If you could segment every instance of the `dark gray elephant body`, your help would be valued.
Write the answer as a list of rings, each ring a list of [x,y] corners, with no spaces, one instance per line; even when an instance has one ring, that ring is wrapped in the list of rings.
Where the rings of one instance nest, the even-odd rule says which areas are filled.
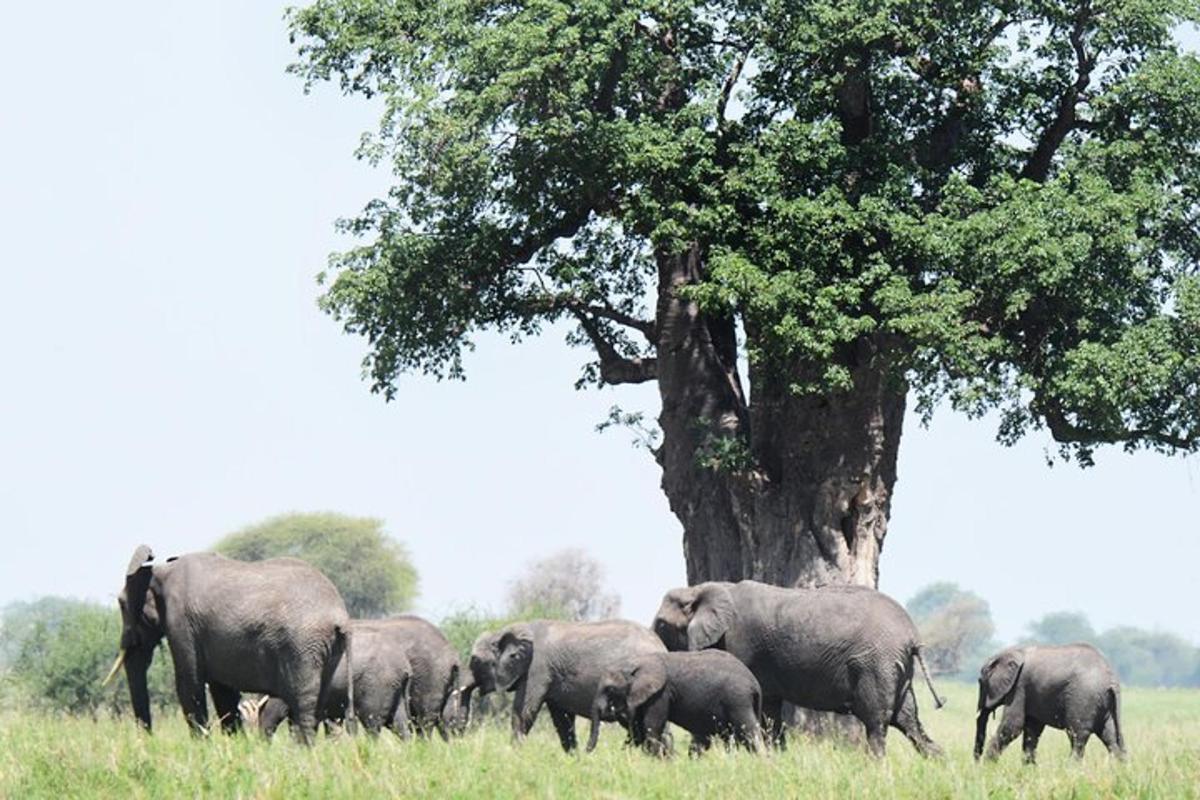
[[[687,730],[693,735],[691,751],[698,754],[708,748],[714,736],[728,742],[735,741],[755,751],[761,746],[761,688],[756,678],[740,660],[728,653],[714,650],[695,652],[673,652],[643,655],[610,670],[602,676],[593,705],[589,752],[596,746],[601,716],[612,715],[627,725],[632,743],[664,755],[669,749],[665,733],[668,721]]]
[[[1081,643],[1061,646],[1033,645],[1009,648],[992,657],[981,669],[976,736],[974,752],[977,759],[983,754],[988,719],[997,708],[1004,705],[1004,713],[998,730],[987,749],[987,757],[992,760],[1019,735],[1023,735],[1024,760],[1033,763],[1041,732],[1048,726],[1066,731],[1071,741],[1073,754],[1081,758],[1088,739],[1093,734],[1099,737],[1111,754],[1124,758],[1125,750],[1119,715],[1120,687],[1116,674],[1100,652],[1090,645]]]
[[[237,728],[239,692],[262,693],[280,697],[292,708],[297,736],[309,742],[338,661],[352,650],[347,613],[339,592],[322,573],[300,559],[284,558],[246,563],[207,553],[188,554],[154,566],[150,549],[142,545],[133,555],[119,600],[123,619],[120,662],[124,664],[135,714],[147,729],[151,724],[146,675],[156,645],[166,637],[174,663],[177,694],[186,718],[196,730],[207,728],[206,685],[225,729]]]
[[[739,658],[757,678],[762,688],[764,713],[775,722],[775,738],[782,743],[781,706],[783,701],[814,710],[853,714],[865,725],[870,749],[877,754],[885,752],[887,726],[899,728],[923,755],[939,755],[941,749],[927,736],[919,721],[913,685],[914,661],[920,662],[918,631],[907,613],[894,600],[872,589],[854,586],[833,586],[814,589],[790,589],[749,581],[734,583],[706,583],[670,591],[665,597],[655,620],[655,630],[671,650],[720,648]]]
[[[412,722],[418,733],[426,734],[436,729],[444,738],[460,728],[457,699],[462,670],[457,651],[437,626],[417,616],[401,615],[384,621],[398,636],[404,647],[404,653],[412,667],[412,680],[409,691],[409,706]]]
[[[409,697],[414,672],[406,655],[408,645],[404,631],[386,621],[352,620],[350,624],[354,653],[354,715],[369,733],[378,734],[385,726],[402,738],[410,736]],[[349,705],[349,686],[346,659],[341,658],[318,716],[325,721],[341,722],[345,720]],[[270,697],[258,710],[258,726],[269,737],[290,713],[286,702],[278,697]]]
[[[521,738],[529,732],[543,704],[547,706],[564,750],[571,751],[576,747],[575,716],[589,717],[601,676],[610,668],[641,654],[666,652],[664,646],[647,628],[628,621],[580,622],[538,620],[508,626],[497,632],[480,635],[473,648],[471,662],[472,682],[466,693],[468,703],[471,691],[514,690],[512,724],[514,736]]]

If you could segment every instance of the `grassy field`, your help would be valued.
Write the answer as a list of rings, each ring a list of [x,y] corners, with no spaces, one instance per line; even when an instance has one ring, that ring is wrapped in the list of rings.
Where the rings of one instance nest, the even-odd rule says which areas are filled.
[[[252,736],[193,739],[177,716],[161,720],[153,737],[140,734],[129,720],[41,719],[24,713],[0,717],[0,795],[7,798],[124,797],[366,798],[383,796],[601,798],[715,797],[914,798],[1200,798],[1200,692],[1127,689],[1122,709],[1131,757],[1126,765],[1113,762],[1095,738],[1082,765],[1071,761],[1065,735],[1048,729],[1042,740],[1037,767],[1022,767],[1018,742],[996,764],[977,766],[971,759],[973,687],[943,684],[951,704],[936,713],[922,696],[926,726],[949,753],[941,762],[923,761],[897,732],[890,734],[888,758],[877,762],[855,748],[794,738],[786,752],[760,756],[716,750],[699,759],[656,760],[621,747],[622,735],[616,728],[606,729],[596,753],[575,757],[562,753],[546,719],[525,744],[513,747],[504,728],[487,726],[448,746],[440,741],[401,742],[393,737],[322,740],[309,751],[292,743],[286,735],[268,743]],[[687,734],[676,733],[676,748],[685,753]]]

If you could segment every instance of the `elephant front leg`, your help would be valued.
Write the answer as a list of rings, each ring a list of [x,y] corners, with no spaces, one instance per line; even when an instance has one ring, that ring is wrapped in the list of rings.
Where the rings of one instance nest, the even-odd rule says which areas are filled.
[[[1001,722],[987,749],[986,756],[987,760],[995,760],[1005,748],[1024,732],[1025,716],[1023,710],[1014,704],[1006,708]]]
[[[227,734],[239,733],[242,728],[242,722],[238,707],[241,699],[239,691],[217,683],[210,683],[208,688],[222,731]]]
[[[1024,763],[1031,765],[1036,763],[1036,752],[1040,737],[1045,727],[1042,722],[1035,720],[1027,719],[1024,728],[1022,744]]]
[[[512,720],[512,731],[514,740],[519,741],[525,738],[531,730],[545,698],[546,688],[540,681],[535,683],[527,678],[521,681],[516,690],[513,701]]]
[[[771,744],[781,751],[786,751],[785,727],[783,717],[783,702],[781,697],[771,696],[763,696],[762,701],[762,712],[765,725],[769,726]]]
[[[175,680],[177,695],[182,711],[194,735],[208,735],[208,708],[205,684],[198,671],[188,660],[176,658]]]
[[[569,753],[575,750],[577,745],[575,726],[575,714],[549,704],[548,708],[555,728],[564,751]]]

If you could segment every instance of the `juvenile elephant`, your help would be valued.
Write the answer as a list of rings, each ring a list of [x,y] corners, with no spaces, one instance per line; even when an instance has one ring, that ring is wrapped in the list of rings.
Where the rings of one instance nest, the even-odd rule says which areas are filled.
[[[457,702],[459,685],[462,671],[457,651],[437,626],[419,617],[411,615],[402,615],[379,622],[395,632],[412,667],[412,679],[409,690],[409,709],[413,725],[418,733],[424,735],[437,730],[445,740],[450,733],[461,731],[462,723]]]
[[[589,752],[596,747],[602,714],[612,716],[627,725],[632,744],[646,746],[651,752],[662,755],[669,751],[665,734],[668,721],[688,730],[693,736],[690,751],[696,755],[708,749],[715,735],[727,742],[735,741],[756,752],[761,747],[761,689],[756,678],[740,660],[723,651],[707,650],[698,652],[673,652],[643,655],[608,670],[601,678],[592,708],[591,731],[587,747]]]
[[[983,753],[989,718],[1000,705],[1005,707],[1001,723],[987,750],[988,760],[993,759],[1021,733],[1025,762],[1034,763],[1039,738],[1046,726],[1067,731],[1075,758],[1082,758],[1087,741],[1092,734],[1098,736],[1112,755],[1123,759],[1126,751],[1119,718],[1120,688],[1116,674],[1101,653],[1090,645],[1081,643],[1061,646],[1033,645],[1008,648],[989,659],[981,669],[974,755],[977,761]]]
[[[165,636],[173,659],[177,693],[185,717],[196,732],[207,729],[206,685],[225,731],[239,727],[239,692],[265,693],[282,698],[291,710],[295,733],[303,742],[310,742],[337,663],[352,656],[347,610],[337,589],[321,572],[299,559],[282,558],[246,563],[207,553],[188,554],[154,566],[151,548],[141,545],[131,557],[119,599],[123,626],[119,654],[105,684],[124,666],[136,718],[147,730],[152,726],[146,676],[156,646]],[[352,680],[347,691],[353,696]]]
[[[354,644],[354,714],[369,734],[376,735],[385,727],[405,740],[410,737],[409,698],[414,674],[406,653],[408,644],[404,629],[385,620],[351,620],[350,628]],[[344,657],[338,664],[319,714],[326,722],[341,722],[345,720],[350,702],[348,672]],[[264,735],[271,736],[289,714],[288,704],[279,697],[268,697],[257,709],[257,724]]]
[[[512,725],[514,736],[521,739],[529,733],[543,704],[547,705],[563,749],[569,752],[576,748],[575,716],[589,717],[601,676],[608,668],[642,654],[666,652],[664,646],[648,629],[627,621],[579,622],[539,620],[507,626],[499,631],[482,634],[474,643],[470,664],[472,679],[464,692],[464,702],[469,702],[471,692],[514,691]]]
[[[762,685],[764,714],[774,721],[774,740],[783,745],[781,706],[784,700],[812,710],[853,714],[864,724],[871,753],[884,755],[888,725],[899,728],[923,756],[938,756],[942,750],[925,732],[919,720],[913,687],[914,661],[920,664],[938,707],[942,705],[921,659],[917,629],[904,609],[887,596],[869,588],[854,586],[832,586],[814,589],[783,588],[748,580],[735,583],[711,582],[671,590],[665,595],[654,622],[654,629],[670,650],[722,649],[739,658]]]

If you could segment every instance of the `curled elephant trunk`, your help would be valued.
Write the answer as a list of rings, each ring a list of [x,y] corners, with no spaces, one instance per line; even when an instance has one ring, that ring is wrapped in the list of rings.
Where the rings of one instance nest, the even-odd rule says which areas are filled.
[[[598,740],[600,725],[600,719],[604,704],[604,698],[598,697],[593,704],[591,712],[589,737],[586,750],[591,753],[596,747]]]

